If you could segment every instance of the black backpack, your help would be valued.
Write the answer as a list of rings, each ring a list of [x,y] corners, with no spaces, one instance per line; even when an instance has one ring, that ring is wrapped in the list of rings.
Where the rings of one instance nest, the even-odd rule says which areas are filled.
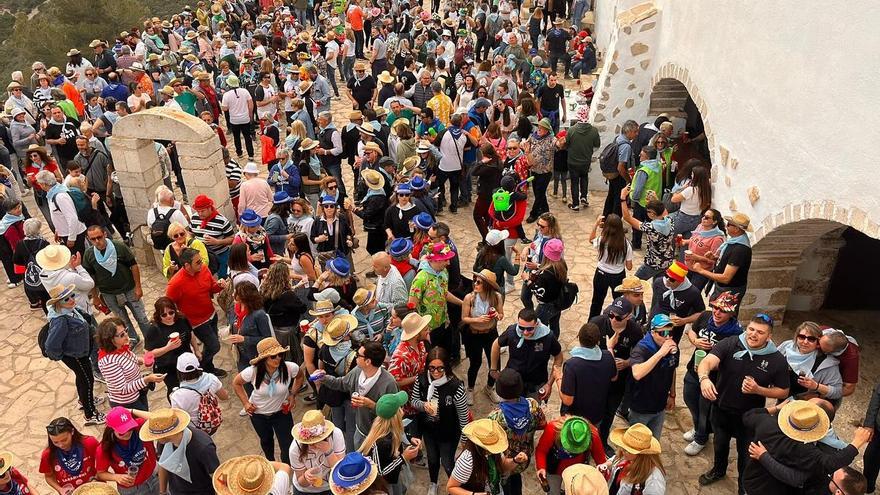
[[[37,340],[38,346],[43,356],[49,358],[46,348],[46,343],[48,338],[50,323],[46,322],[40,329],[37,336]],[[93,323],[93,318],[89,315],[84,314],[79,308],[74,308],[74,311],[78,312],[85,320],[87,325],[90,327],[90,333],[91,335],[94,328]]]
[[[605,178],[610,180],[619,177],[618,163],[619,165],[618,156],[619,147],[616,138],[612,143],[608,144],[601,152],[599,156],[599,163],[602,174]]]
[[[159,212],[157,207],[153,209],[155,219],[150,228],[150,235],[155,249],[163,250],[172,242],[168,235],[168,230],[171,223],[171,217],[176,210],[176,209],[169,209],[163,216]]]
[[[559,297],[556,304],[560,312],[569,308],[576,302],[579,291],[579,287],[574,282],[567,281],[561,286]]]

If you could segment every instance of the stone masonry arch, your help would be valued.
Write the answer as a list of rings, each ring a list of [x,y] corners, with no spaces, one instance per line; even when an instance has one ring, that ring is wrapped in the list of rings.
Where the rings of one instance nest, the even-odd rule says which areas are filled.
[[[148,210],[153,206],[155,189],[164,182],[153,140],[165,140],[173,142],[177,150],[189,200],[203,193],[213,199],[223,214],[232,219],[233,213],[228,188],[221,146],[217,135],[203,120],[179,110],[162,108],[152,108],[122,118],[114,125],[113,134],[108,141],[129,217],[133,226],[145,223]],[[147,240],[149,236],[144,229],[134,235],[134,250],[139,263],[157,263],[161,266],[161,260]]]
[[[852,227],[874,238],[880,238],[880,227],[877,222],[869,218],[864,210],[830,200],[812,200],[787,205],[780,211],[767,215],[759,221],[754,218],[752,224],[755,231],[750,235],[753,247],[753,256],[749,276],[747,293],[743,300],[740,319],[746,320],[759,312],[769,313],[776,321],[782,321],[794,290],[798,291],[798,297],[805,300],[796,301],[805,309],[818,309],[824,299],[838,253],[844,242],[839,236],[846,227]],[[823,260],[819,266],[808,266],[806,270],[799,270],[805,258]],[[804,256],[810,250],[810,256]]]

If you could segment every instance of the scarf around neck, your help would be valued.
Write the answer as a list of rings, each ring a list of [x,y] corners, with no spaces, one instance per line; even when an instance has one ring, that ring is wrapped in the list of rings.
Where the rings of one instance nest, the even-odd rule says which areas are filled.
[[[55,197],[60,193],[69,193],[69,189],[62,183],[56,183],[47,193],[47,198],[51,203]]]
[[[106,247],[103,253],[96,247],[93,248],[96,260],[101,267],[110,272],[111,276],[115,276],[117,269],[118,258],[115,245],[113,241],[108,239],[106,242]]]
[[[5,234],[8,229],[13,225],[26,219],[21,215],[14,215],[10,213],[6,213],[0,220],[0,235]]]
[[[351,351],[351,345],[352,345],[350,340],[346,340],[341,342],[334,346],[329,346],[328,350],[331,356],[337,364],[337,365],[345,360],[345,359]]]
[[[599,361],[602,355],[601,350],[598,346],[588,348],[579,346],[574,346],[570,351],[570,356],[573,358],[578,358],[589,361]]]
[[[500,402],[499,408],[503,414],[507,425],[514,434],[518,436],[524,435],[527,431],[531,423],[532,416],[528,399],[521,397],[514,402]]]
[[[768,340],[766,345],[763,348],[755,350],[749,348],[746,339],[745,333],[741,333],[738,338],[744,349],[734,353],[732,357],[739,359],[748,354],[751,360],[753,360],[755,355],[762,356],[771,354],[777,352],[777,348],[772,340]]]
[[[748,238],[747,234],[742,234],[742,235],[734,237],[729,238],[723,242],[719,249],[719,258],[721,258],[724,252],[728,246],[735,244],[739,244],[747,247],[751,247],[749,238]]]
[[[205,229],[208,223],[219,215],[219,210],[215,209],[217,208],[212,208],[212,212],[203,219],[201,221],[200,227],[201,229]]]
[[[652,220],[651,223],[655,230],[662,235],[669,235],[672,231],[672,226],[671,219],[668,214],[666,217],[659,219]]]
[[[709,238],[719,236],[724,236],[724,232],[720,231],[722,230],[716,226],[711,229],[702,229],[702,227],[698,227],[695,231],[694,229],[693,234],[705,238]]]
[[[83,466],[84,454],[85,454],[83,444],[79,443],[72,446],[71,450],[65,451],[57,448],[56,455],[56,460],[63,470],[71,476],[76,476],[82,473]]]
[[[444,374],[441,378],[435,379],[432,378],[430,371],[427,371],[427,377],[429,384],[426,399],[430,402],[435,396],[436,394],[439,399],[439,394],[438,389],[444,385],[449,382],[448,376]]]
[[[550,334],[550,330],[548,326],[545,325],[538,320],[536,329],[532,336],[526,336],[517,323],[515,331],[519,339],[516,347],[521,348],[525,340],[538,340]]]
[[[636,345],[641,345],[651,351],[652,355],[659,351],[660,347],[653,338],[651,331],[648,331]],[[674,365],[675,355],[670,353],[660,360],[663,367],[670,367]]]
[[[663,294],[663,298],[668,300],[670,304],[671,309],[676,310],[678,305],[677,301],[675,297],[675,292],[679,292],[684,291],[692,287],[692,284],[688,278],[684,278],[683,282],[679,286],[675,288],[668,288]]]
[[[189,428],[183,429],[183,435],[179,446],[175,447],[173,443],[166,443],[158,462],[159,465],[168,471],[182,478],[189,483],[192,483],[188,461],[186,457],[186,450],[188,445],[192,438],[193,433]]]
[[[147,452],[143,442],[135,430],[124,447],[118,439],[114,444],[114,450],[126,466],[140,466],[146,461]]]
[[[812,369],[819,351],[815,350],[806,354],[802,354],[798,349],[795,340],[790,340],[788,345],[784,344],[780,346],[780,352],[786,359],[791,369],[797,374],[803,373],[808,377],[812,378]]]

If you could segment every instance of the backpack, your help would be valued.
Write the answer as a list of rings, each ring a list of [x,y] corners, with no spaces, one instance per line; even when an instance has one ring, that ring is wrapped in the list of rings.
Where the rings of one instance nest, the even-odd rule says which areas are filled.
[[[88,226],[91,225],[90,220],[90,205],[88,199],[79,189],[73,188],[66,192],[74,204],[77,218],[81,222]],[[55,206],[55,210],[60,212],[60,208],[57,203],[57,195],[52,197],[52,202]]]
[[[46,343],[49,335],[50,323],[46,322],[40,329],[37,336],[37,343],[42,355],[47,358],[49,358],[46,348]],[[89,328],[90,335],[93,335],[94,324],[91,315],[84,314],[83,311],[78,308],[73,309],[82,316]]]
[[[560,311],[566,310],[572,306],[577,299],[579,288],[575,283],[569,280],[563,284],[560,290],[559,298],[557,301],[556,305]]]
[[[193,388],[187,387],[180,387],[178,388],[194,391],[200,396],[197,413],[196,417],[191,418],[193,425],[209,435],[213,435],[219,428],[222,423],[222,411],[220,407],[216,396],[210,392],[204,394]]]
[[[153,211],[155,219],[150,228],[150,235],[154,248],[159,250],[163,250],[171,243],[171,239],[168,236],[168,232],[171,222],[171,217],[176,210],[173,208],[169,209],[164,215],[160,215],[157,206]]]
[[[28,254],[28,258],[26,268],[25,267],[24,280],[25,286],[35,291],[45,292],[45,289],[42,284],[40,275],[42,271],[42,269],[36,261],[35,256],[36,253],[31,252],[27,243],[23,243],[24,247]],[[48,246],[48,243],[43,244]]]
[[[608,144],[601,152],[599,156],[599,163],[602,174],[606,179],[611,180],[619,177],[618,164],[618,151],[619,147],[616,138],[613,142]]]

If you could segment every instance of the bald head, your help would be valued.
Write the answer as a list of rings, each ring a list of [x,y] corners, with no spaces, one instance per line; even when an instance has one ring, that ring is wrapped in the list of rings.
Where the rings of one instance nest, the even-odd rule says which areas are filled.
[[[372,255],[372,259],[371,260],[373,269],[376,274],[383,277],[387,275],[390,269],[391,265],[391,258],[389,254],[383,250]]]

